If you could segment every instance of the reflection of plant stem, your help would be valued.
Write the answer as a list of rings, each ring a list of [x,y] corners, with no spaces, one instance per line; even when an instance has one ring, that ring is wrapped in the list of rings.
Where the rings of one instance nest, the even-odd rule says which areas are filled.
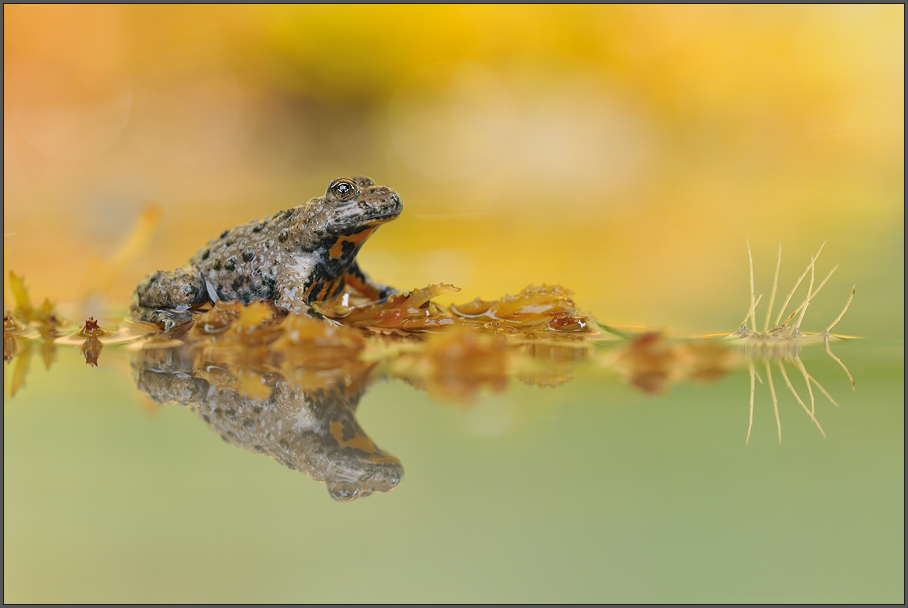
[[[750,438],[753,422],[755,394],[755,376],[756,374],[753,360],[748,360],[750,375],[750,383],[751,387],[750,392],[749,415],[749,422],[746,441],[745,443],[749,445],[749,436]]]
[[[813,417],[815,414],[815,398],[810,382],[810,377],[806,370],[806,368],[800,358],[796,357],[794,360],[802,374],[804,378],[808,391],[810,397],[811,405],[811,416]]]
[[[853,391],[855,388],[854,381],[852,376],[847,368],[841,360],[833,354],[829,346],[829,334],[827,329],[824,340],[826,351],[828,355],[840,365],[848,377]],[[850,297],[847,305],[846,303],[846,310],[851,301]],[[854,294],[854,287],[852,293],[852,298]],[[844,314],[844,309],[842,314]]]
[[[831,403],[837,407],[840,407],[835,400],[831,396],[817,380],[811,376],[809,376],[810,380],[819,388]]]
[[[14,364],[12,374],[10,385],[10,397],[14,397],[18,390],[26,386],[25,382],[29,366],[31,354],[31,340],[22,340],[23,344]]]
[[[793,386],[789,378],[781,360],[777,360],[777,364],[781,372],[787,386],[798,402],[806,412],[807,412],[811,419],[820,431],[825,439],[826,435],[820,424],[811,410],[807,408],[807,407]]]
[[[767,379],[772,398],[777,426],[779,443],[781,444],[781,426],[778,406],[778,402],[772,378],[769,360],[765,358],[764,362],[767,376]]]
[[[754,358],[749,361],[751,381],[750,411],[747,437],[748,441],[752,431],[756,379],[762,381],[755,365],[755,359],[763,359],[775,412],[780,444],[781,440],[781,427],[778,406],[778,398],[773,383],[770,360],[775,360],[787,387],[821,433],[826,438],[825,432],[816,417],[816,399],[812,384],[816,386],[833,405],[839,406],[818,381],[809,374],[799,355],[800,347],[822,339],[828,355],[842,367],[854,388],[854,380],[844,363],[830,351],[829,339],[831,330],[842,318],[852,302],[855,291],[854,286],[843,310],[824,332],[815,335],[800,333],[800,327],[810,304],[839,267],[834,267],[817,286],[816,283],[816,263],[826,243],[824,242],[800,276],[780,307],[774,325],[770,325],[777,290],[781,259],[781,242],[778,249],[777,263],[762,332],[756,330],[756,308],[760,300],[755,291],[752,253],[748,242],[751,303],[744,322],[732,336],[744,339],[744,355]],[[798,368],[805,382],[810,400],[809,408],[793,385],[784,365],[786,360]],[[804,300],[781,322],[792,299],[809,272],[811,277]]]
[[[789,390],[817,428],[825,438],[826,434],[819,421],[816,417],[816,398],[811,383],[816,386],[831,403],[838,407],[837,403],[826,390],[807,370],[805,365],[798,355],[770,353],[764,353],[758,357],[763,361],[767,377],[767,381],[773,402],[780,442],[781,442],[781,427],[777,395],[775,391],[770,361],[774,360]],[[761,377],[755,366],[755,359],[749,358],[748,363],[751,385],[748,428],[746,444],[748,444],[752,432],[755,397],[756,381],[763,382]],[[810,408],[803,400],[791,381],[784,366],[786,359],[798,368],[806,384],[810,400]],[[847,374],[847,368],[840,362]]]

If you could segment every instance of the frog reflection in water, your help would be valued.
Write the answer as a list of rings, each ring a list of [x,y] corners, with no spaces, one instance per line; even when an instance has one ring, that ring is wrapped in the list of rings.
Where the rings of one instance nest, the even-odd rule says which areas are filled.
[[[310,302],[326,300],[341,293],[346,285],[375,300],[386,298],[398,291],[373,281],[360,270],[355,258],[361,246],[380,224],[393,220],[401,213],[402,203],[395,192],[364,177],[339,178],[330,183],[323,198],[313,198],[308,203],[280,212],[269,218],[252,221],[222,233],[219,238],[212,240],[182,268],[169,272],[159,271],[145,278],[135,290],[131,307],[132,316],[143,321],[160,324],[167,330],[191,320],[190,309],[217,301],[249,303],[255,301],[273,301],[277,309],[285,313],[318,315],[309,306]]]
[[[273,381],[271,395],[265,399],[253,399],[228,388],[216,386],[199,376],[198,368],[191,363],[187,347],[173,349],[140,351],[132,363],[136,386],[158,403],[171,402],[191,408],[217,433],[226,441],[249,451],[266,454],[284,465],[325,483],[331,497],[338,501],[348,502],[375,492],[388,492],[398,485],[403,475],[403,467],[397,458],[378,448],[359,426],[354,413],[366,389],[371,368],[365,367],[349,375],[344,373],[333,382],[320,388],[308,389],[283,379]]]

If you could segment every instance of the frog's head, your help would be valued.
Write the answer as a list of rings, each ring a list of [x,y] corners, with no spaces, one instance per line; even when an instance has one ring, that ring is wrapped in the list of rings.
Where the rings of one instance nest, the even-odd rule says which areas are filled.
[[[389,492],[399,484],[403,475],[403,468],[398,458],[382,450],[369,438],[358,424],[353,413],[347,406],[332,410],[337,419],[330,421],[326,428],[336,445],[325,435],[325,471],[312,477],[322,477],[332,498],[341,502],[351,501],[361,496],[367,496],[375,492]]]
[[[292,241],[287,245],[301,244],[304,251],[316,251],[322,253],[326,259],[345,266],[352,262],[360,247],[379,226],[396,218],[403,208],[400,198],[391,188],[376,185],[372,180],[365,177],[342,177],[331,182],[324,197],[314,198],[305,204],[285,212],[280,225],[281,233],[277,236],[280,241]]]
[[[398,194],[388,187],[374,185],[373,180],[358,176],[350,178],[337,178],[330,183],[324,197],[313,199],[298,209],[302,211],[294,221],[300,225],[304,249],[311,251],[321,250],[328,253],[328,257],[341,263],[351,262],[359,248],[378,226],[397,218],[403,208]]]
[[[367,227],[374,227],[397,218],[402,209],[402,203],[398,195],[390,188],[376,185],[372,180],[359,176],[349,178],[339,178],[332,181],[328,186],[322,205],[322,214],[327,232],[336,235]]]
[[[403,467],[397,462],[395,466],[389,465],[367,471],[358,472],[360,479],[348,479],[342,476],[334,477],[325,480],[329,495],[338,502],[349,502],[361,497],[369,496],[375,492],[388,492],[394,489],[401,481],[403,473]]]

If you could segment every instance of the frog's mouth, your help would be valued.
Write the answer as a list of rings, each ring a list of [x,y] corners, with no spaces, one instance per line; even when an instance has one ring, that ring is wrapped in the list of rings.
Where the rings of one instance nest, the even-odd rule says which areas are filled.
[[[362,220],[339,223],[331,224],[327,227],[328,231],[334,234],[338,234],[353,230],[357,231],[362,229],[374,227],[393,220],[399,216],[399,211],[378,215]]]
[[[376,226],[390,221],[399,217],[399,211],[397,212],[392,212],[373,217],[367,220],[367,225],[372,226]]]

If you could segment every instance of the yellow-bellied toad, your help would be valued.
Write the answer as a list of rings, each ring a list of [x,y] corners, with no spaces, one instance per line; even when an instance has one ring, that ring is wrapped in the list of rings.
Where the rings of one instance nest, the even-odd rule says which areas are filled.
[[[361,246],[380,224],[394,220],[402,210],[400,198],[392,189],[376,185],[368,177],[339,178],[330,183],[323,198],[313,198],[308,203],[277,213],[272,217],[253,221],[223,232],[220,237],[211,241],[182,268],[169,272],[159,271],[147,277],[134,291],[131,308],[132,315],[143,321],[161,324],[168,330],[191,319],[190,308],[220,300],[248,303],[258,300],[272,300],[278,309],[286,313],[312,313],[309,303],[330,298],[340,293],[346,284],[370,298],[381,299],[398,292],[393,288],[374,282],[360,270],[355,258]]]

